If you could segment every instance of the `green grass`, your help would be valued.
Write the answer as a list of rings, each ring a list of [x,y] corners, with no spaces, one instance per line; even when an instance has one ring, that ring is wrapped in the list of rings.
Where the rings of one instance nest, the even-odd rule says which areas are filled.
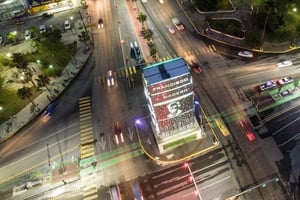
[[[0,104],[2,107],[3,108],[0,114],[0,123],[2,123],[8,120],[9,118],[17,113],[28,104],[31,102],[27,99],[22,100],[21,98],[17,96],[17,90],[4,88],[1,88],[0,91]],[[33,99],[39,95],[40,93],[41,95],[41,91],[36,91],[38,90],[34,89],[32,91],[32,99]]]
[[[223,33],[238,37],[242,38],[244,35],[244,34],[241,30],[243,29],[243,25],[238,21],[234,20],[230,20],[226,19],[228,20],[209,20],[209,24],[212,29],[219,31]]]
[[[186,137],[182,139],[178,140],[175,141],[164,145],[163,146],[164,149],[174,148],[183,144],[190,142],[194,140],[196,140],[196,135],[191,135],[193,136]]]
[[[233,8],[229,1],[227,0],[205,0],[207,1],[199,0],[194,0],[193,2],[198,9],[204,12],[211,11],[228,10],[233,10]]]

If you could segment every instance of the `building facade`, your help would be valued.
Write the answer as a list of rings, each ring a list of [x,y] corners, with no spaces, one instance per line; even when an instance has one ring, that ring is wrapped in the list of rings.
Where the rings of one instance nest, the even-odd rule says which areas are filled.
[[[149,66],[143,69],[143,78],[144,90],[148,105],[151,117],[151,123],[160,152],[164,152],[181,144],[181,141],[187,141],[202,138],[202,132],[195,118],[194,105],[194,98],[192,78],[187,65],[183,58],[176,58]]]

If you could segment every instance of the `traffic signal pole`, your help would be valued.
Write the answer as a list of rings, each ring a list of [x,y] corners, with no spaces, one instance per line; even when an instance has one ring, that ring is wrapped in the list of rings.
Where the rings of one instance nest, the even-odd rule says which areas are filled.
[[[200,192],[195,181],[195,179],[191,170],[188,162],[186,162],[185,165],[185,167],[187,167],[192,178],[194,186],[198,195],[199,199],[199,200],[203,200],[201,196]]]

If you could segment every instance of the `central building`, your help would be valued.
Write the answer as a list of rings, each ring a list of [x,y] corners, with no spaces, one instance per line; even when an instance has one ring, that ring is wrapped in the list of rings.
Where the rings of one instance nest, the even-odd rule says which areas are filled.
[[[162,153],[190,141],[202,138],[202,131],[199,126],[195,117],[194,102],[194,98],[192,78],[187,64],[183,58],[176,58],[174,59],[154,64],[143,69],[143,79],[144,91],[147,101],[151,117],[151,123],[155,138],[160,152]]]

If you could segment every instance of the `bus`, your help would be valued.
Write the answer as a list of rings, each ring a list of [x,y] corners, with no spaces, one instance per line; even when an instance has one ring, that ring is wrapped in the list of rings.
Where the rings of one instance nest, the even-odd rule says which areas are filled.
[[[142,200],[144,199],[142,193],[142,191],[140,187],[138,182],[133,182],[132,184],[131,182],[131,186],[134,196],[134,200]]]

